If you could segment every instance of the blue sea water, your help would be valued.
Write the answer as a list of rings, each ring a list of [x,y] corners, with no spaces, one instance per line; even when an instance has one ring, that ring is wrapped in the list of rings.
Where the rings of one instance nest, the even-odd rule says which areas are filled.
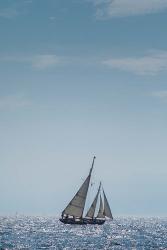
[[[100,226],[96,225],[63,225],[57,218],[51,217],[34,217],[26,216],[4,217],[0,216],[0,249],[23,249],[21,250],[35,249],[78,250],[84,250],[113,249],[118,250],[127,249],[150,250],[154,249],[161,250],[167,250],[167,218],[115,218],[112,222],[109,221]]]

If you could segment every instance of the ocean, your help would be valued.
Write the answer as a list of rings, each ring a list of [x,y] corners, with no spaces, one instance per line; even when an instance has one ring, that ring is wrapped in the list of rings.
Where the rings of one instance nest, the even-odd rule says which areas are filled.
[[[116,218],[112,221],[108,221],[103,225],[100,226],[96,225],[63,225],[57,218],[51,217],[44,217],[20,216],[10,217],[0,216],[0,250],[17,249],[27,250],[30,249],[45,249],[68,250],[99,250],[97,249],[105,250],[109,249],[118,250],[130,249],[135,250],[135,249],[142,250],[163,250],[167,249],[167,218],[140,218],[130,217],[126,218],[120,217]]]

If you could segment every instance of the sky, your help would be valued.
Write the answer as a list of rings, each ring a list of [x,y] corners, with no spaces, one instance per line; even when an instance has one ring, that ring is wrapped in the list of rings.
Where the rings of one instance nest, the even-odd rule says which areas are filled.
[[[92,177],[92,184],[87,204],[94,195],[101,180],[112,210],[113,216],[167,216],[167,156],[166,152],[167,142],[167,34],[166,26],[167,20],[167,0],[25,0],[0,0],[0,204],[0,215],[22,214],[37,215],[50,215],[59,216],[72,197],[88,174],[94,154],[96,159]]]

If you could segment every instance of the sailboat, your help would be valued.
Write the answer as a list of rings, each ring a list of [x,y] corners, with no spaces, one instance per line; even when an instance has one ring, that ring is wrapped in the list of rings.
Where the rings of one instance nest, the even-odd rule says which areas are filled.
[[[109,204],[105,193],[103,188],[103,198],[102,200],[101,191],[101,181],[96,195],[90,207],[85,216],[83,216],[88,191],[91,178],[92,171],[94,166],[94,162],[96,157],[94,156],[91,168],[87,177],[77,192],[69,203],[63,211],[60,219],[59,219],[62,223],[67,224],[81,224],[79,225],[86,224],[96,224],[101,225],[105,223],[107,217],[108,218],[113,219],[113,218]],[[96,216],[95,215],[96,208],[98,203],[98,199],[99,201],[100,199],[98,212]]]

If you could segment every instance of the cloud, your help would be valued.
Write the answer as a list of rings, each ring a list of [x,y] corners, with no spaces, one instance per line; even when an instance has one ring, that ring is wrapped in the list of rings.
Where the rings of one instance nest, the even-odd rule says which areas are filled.
[[[54,66],[60,65],[61,61],[60,58],[55,55],[51,55],[47,54],[48,55],[39,55],[32,58],[32,66],[38,69],[43,69]]]
[[[88,60],[91,65],[95,65],[97,63],[109,68],[133,73],[139,75],[151,75],[151,76],[159,74],[159,73],[167,71],[167,51],[153,50],[142,56],[138,57],[122,57],[124,58],[116,57],[118,58],[113,57],[107,58],[103,60],[99,61],[99,59],[90,58],[86,58],[70,57],[70,58],[62,56],[58,56],[55,54],[43,54],[27,56],[8,56],[0,57],[0,62],[12,63],[19,64],[27,65],[37,70],[46,70],[52,68],[63,66],[67,64],[73,64],[77,65],[80,64],[84,66],[88,64]]]
[[[16,94],[18,95],[14,95],[2,96],[0,98],[0,110],[14,110],[19,108],[30,107],[32,104],[32,102],[26,98],[25,97],[23,94]]]
[[[159,98],[165,100],[163,99],[167,100],[167,90],[162,90],[164,91],[156,91],[151,93],[152,96],[155,97]]]
[[[1,9],[0,7],[0,16],[1,18],[12,19],[21,14],[23,14],[27,13],[27,9],[28,7],[32,2],[32,0],[16,0],[12,2],[11,3],[10,5],[8,1],[6,1],[6,7],[5,7]]]
[[[16,17],[18,15],[18,11],[16,9],[12,8],[4,8],[6,9],[1,9],[0,12],[0,17],[6,18],[9,19]]]
[[[107,66],[113,69],[116,69],[124,71],[131,72],[138,75],[155,75],[161,72],[166,71],[167,71],[167,51],[156,51],[149,53],[149,54],[142,57],[132,57],[118,58],[114,58],[108,59],[103,61],[102,64]]]
[[[10,62],[21,63],[25,63],[30,64],[33,68],[41,70],[56,66],[61,65],[64,63],[63,58],[58,56],[54,54],[39,54],[41,55],[23,56],[19,56],[21,55],[15,56],[9,56],[1,57],[0,60],[2,62]]]
[[[104,19],[116,17],[124,17],[128,16],[141,15],[155,13],[163,11],[167,8],[167,0],[86,0],[93,3],[96,9],[96,17],[99,19]]]
[[[53,21],[57,19],[56,18],[55,16],[51,16],[50,15],[49,20]]]

